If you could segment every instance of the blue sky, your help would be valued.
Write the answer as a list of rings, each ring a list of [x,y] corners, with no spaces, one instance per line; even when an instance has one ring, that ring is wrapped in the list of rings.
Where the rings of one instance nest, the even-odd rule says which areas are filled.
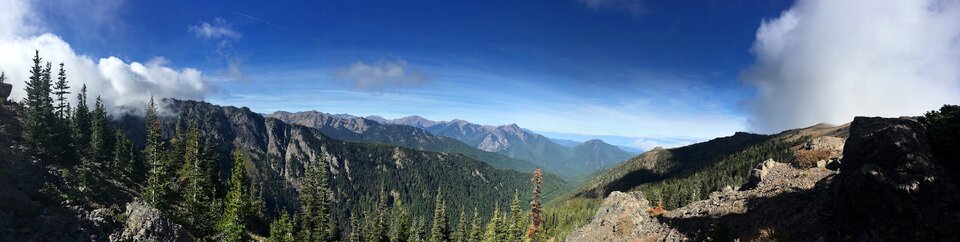
[[[110,56],[145,62],[160,57],[167,66],[198,68],[214,87],[206,99],[216,104],[246,106],[258,112],[317,110],[325,112],[396,117],[419,115],[436,120],[464,119],[481,124],[518,124],[525,128],[575,139],[606,136],[628,137],[604,139],[622,145],[648,146],[680,144],[720,136],[747,129],[747,115],[738,104],[753,92],[739,80],[740,72],[754,62],[750,50],[763,19],[775,18],[792,5],[792,1],[634,1],[630,0],[476,1],[133,1],[109,0],[91,4],[68,0],[66,6],[34,1],[32,8],[40,11],[45,30],[56,34],[81,55]],[[93,14],[75,16],[78,11]]]

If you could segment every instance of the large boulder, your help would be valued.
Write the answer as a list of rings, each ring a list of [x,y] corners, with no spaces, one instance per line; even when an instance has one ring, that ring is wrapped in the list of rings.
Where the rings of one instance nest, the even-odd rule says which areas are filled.
[[[683,239],[684,235],[660,223],[648,213],[650,205],[641,192],[632,192],[626,193],[613,191],[605,200],[590,223],[574,231],[565,240],[569,242],[582,241],[678,241]]]
[[[749,190],[758,187],[761,182],[765,180],[767,175],[772,168],[777,163],[772,159],[768,159],[758,164],[757,164],[755,168],[751,170],[747,183],[741,186],[741,190]]]
[[[127,204],[126,209],[126,215],[127,217],[124,228],[110,237],[110,241],[133,241],[137,242],[141,241],[162,242],[191,241],[185,229],[180,225],[173,222],[167,218],[158,210],[146,204],[139,200]]]
[[[933,157],[924,126],[913,118],[879,118],[857,117],[851,124],[849,137],[846,142],[838,176],[833,190],[837,224],[849,240],[921,240],[934,241],[944,238],[957,238],[959,223],[956,189],[938,162]]]
[[[0,83],[0,101],[5,101],[10,96],[12,89],[12,85],[7,83]]]

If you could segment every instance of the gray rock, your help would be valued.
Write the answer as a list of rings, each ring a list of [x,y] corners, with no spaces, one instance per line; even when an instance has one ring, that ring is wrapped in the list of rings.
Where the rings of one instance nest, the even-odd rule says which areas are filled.
[[[768,159],[758,164],[755,168],[751,170],[750,176],[747,183],[742,186],[740,190],[748,190],[753,189],[759,186],[760,182],[764,181],[769,171],[776,163],[773,159]]]
[[[590,223],[574,231],[565,240],[569,242],[582,241],[644,241],[643,238],[658,239],[665,241],[680,241],[683,235],[660,223],[649,215],[650,205],[641,192],[632,192],[626,193],[615,191],[606,198],[593,219]]]
[[[0,101],[4,101],[10,96],[12,89],[12,85],[7,83],[0,83]]]
[[[155,241],[160,242],[187,241],[191,241],[185,229],[180,225],[173,222],[167,218],[158,210],[146,204],[139,200],[127,204],[126,209],[126,214],[127,218],[123,230],[110,236],[110,241]]]
[[[943,165],[937,162],[933,157],[924,125],[911,118],[875,118],[857,117],[851,125],[849,138],[846,143],[838,177],[833,192],[837,223],[850,238],[868,241],[897,241],[902,240],[925,241],[935,241],[947,238],[957,238],[960,225],[960,213],[956,208],[960,205],[952,178],[943,172]]]

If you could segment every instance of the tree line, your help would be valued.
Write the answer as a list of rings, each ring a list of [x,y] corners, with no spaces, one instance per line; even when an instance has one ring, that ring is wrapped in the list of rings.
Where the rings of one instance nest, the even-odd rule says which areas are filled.
[[[43,62],[37,50],[26,86],[26,97],[19,103],[23,110],[22,137],[28,149],[44,166],[56,168],[64,185],[45,184],[44,192],[61,199],[63,203],[77,203],[116,193],[107,189],[113,181],[134,188],[143,201],[158,209],[186,228],[194,238],[234,241],[247,241],[262,233],[270,241],[542,241],[544,221],[540,204],[542,173],[538,168],[531,179],[534,188],[529,211],[522,211],[518,190],[507,211],[502,211],[499,201],[489,217],[480,214],[477,209],[460,208],[457,222],[450,222],[447,203],[441,191],[436,192],[432,217],[415,215],[410,212],[411,208],[386,192],[382,185],[378,198],[362,197],[360,206],[350,212],[349,224],[337,224],[331,217],[330,190],[325,158],[307,165],[298,193],[299,209],[278,209],[271,215],[265,207],[262,190],[252,185],[247,173],[247,164],[253,164],[243,150],[234,150],[228,178],[220,176],[219,153],[215,151],[214,142],[204,137],[200,130],[203,124],[195,120],[178,120],[172,138],[164,139],[157,104],[151,96],[145,111],[146,137],[142,147],[137,147],[122,130],[111,127],[109,114],[101,97],[97,96],[91,109],[88,105],[87,86],[83,85],[76,97],[76,107],[72,107],[68,99],[71,92],[64,63],[59,65],[54,79],[52,62]]]

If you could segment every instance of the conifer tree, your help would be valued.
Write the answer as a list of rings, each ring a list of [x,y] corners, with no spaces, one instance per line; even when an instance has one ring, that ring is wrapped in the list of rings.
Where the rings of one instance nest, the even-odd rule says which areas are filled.
[[[415,219],[410,229],[409,237],[408,242],[422,242],[426,241],[427,236],[425,219],[422,217],[418,217],[420,218]]]
[[[527,230],[526,235],[526,240],[534,240],[541,234],[542,230],[543,219],[542,210],[540,202],[540,197],[542,182],[542,170],[538,167],[534,172],[531,181],[533,183],[534,187],[530,203],[531,207],[530,214],[530,224]]]
[[[361,242],[362,240],[362,228],[360,224],[358,216],[356,212],[351,212],[350,221],[350,232],[348,236],[348,241],[353,242]]]
[[[332,221],[330,217],[327,199],[328,189],[326,167],[326,159],[321,157],[321,160],[307,166],[301,189],[300,198],[302,215],[300,229],[301,236],[304,240],[315,241],[328,241],[332,239],[333,229]]]
[[[50,65],[48,62],[46,68],[40,65],[42,60],[39,56],[38,50],[33,60],[33,65],[30,70],[31,75],[26,83],[26,89],[27,96],[23,102],[25,107],[25,116],[22,123],[23,131],[23,137],[35,155],[43,161],[49,162],[54,159],[54,133],[55,117],[52,97],[50,97],[52,84],[50,76]]]
[[[502,227],[502,218],[501,218],[499,202],[497,202],[494,212],[487,225],[484,234],[483,242],[499,242],[504,241],[503,237],[504,231]]]
[[[128,179],[132,178],[133,170],[136,157],[134,153],[133,144],[121,130],[115,130],[116,138],[114,152],[114,158],[112,162],[113,170],[122,177]]]
[[[409,237],[408,230],[409,224],[410,226],[408,212],[406,207],[398,201],[394,205],[392,209],[391,216],[391,222],[389,228],[389,242],[405,242]]]
[[[58,119],[66,119],[69,114],[68,110],[69,108],[69,104],[67,101],[67,97],[70,93],[69,90],[69,86],[66,77],[66,71],[64,68],[64,64],[60,63],[59,68],[60,66],[57,81],[55,84],[53,93],[56,97],[57,104],[55,108]]]
[[[84,84],[77,96],[77,106],[74,110],[71,122],[73,126],[73,140],[75,143],[74,148],[81,159],[83,158],[87,158],[89,148],[91,132],[90,127],[91,127],[90,112],[87,103],[87,86]]]
[[[454,241],[461,242],[467,242],[469,239],[469,230],[467,222],[467,218],[465,212],[465,210],[461,207],[458,225],[454,234]]]
[[[273,221],[270,225],[270,235],[267,241],[270,242],[295,242],[293,227],[292,223],[286,211],[280,211],[281,215],[277,220]]]
[[[510,208],[510,212],[507,233],[509,241],[522,241],[525,236],[524,235],[525,230],[526,226],[525,222],[526,218],[523,216],[520,204],[519,191],[515,191],[515,195]]]
[[[201,142],[198,122],[193,122],[188,132],[185,146],[184,161],[180,171],[180,179],[182,183],[183,191],[183,206],[181,207],[180,216],[187,224],[201,234],[208,234],[214,229],[210,226],[215,220],[214,194],[215,195],[212,169],[213,163],[211,155],[205,154],[213,149],[208,147],[210,142]],[[250,188],[244,189],[243,198],[249,204]]]
[[[371,225],[371,236],[367,241],[388,241],[387,233],[389,224],[387,224],[388,220],[389,212],[387,205],[388,196],[385,190],[385,186],[383,182],[381,182],[379,195],[378,198],[376,210],[371,215],[375,216],[369,222]]]
[[[170,174],[163,151],[163,142],[161,137],[160,122],[158,116],[156,104],[152,96],[147,107],[146,115],[147,137],[144,150],[145,162],[148,167],[146,187],[144,193],[144,198],[149,204],[162,210],[166,209],[169,205],[166,200],[169,193]],[[81,112],[79,104],[77,112]]]
[[[470,226],[470,233],[468,241],[475,242],[479,242],[483,241],[484,237],[485,230],[482,223],[481,218],[476,207],[474,209],[473,219]]]
[[[231,176],[229,182],[229,189],[226,199],[226,207],[225,212],[220,223],[222,229],[225,234],[225,241],[247,241],[246,226],[246,220],[249,213],[249,207],[247,199],[249,181],[246,176],[243,156],[240,151],[236,151],[234,164],[231,170]]]
[[[436,199],[435,204],[434,216],[432,225],[431,230],[430,242],[445,242],[450,241],[450,232],[448,219],[446,215],[446,210],[445,203],[442,197],[441,192],[438,191]]]
[[[113,130],[109,126],[109,121],[106,109],[100,96],[98,96],[96,100],[95,108],[91,115],[91,129],[90,144],[89,148],[91,153],[88,160],[86,162],[90,165],[98,166],[105,162],[110,161],[113,157],[112,153],[113,149]]]

